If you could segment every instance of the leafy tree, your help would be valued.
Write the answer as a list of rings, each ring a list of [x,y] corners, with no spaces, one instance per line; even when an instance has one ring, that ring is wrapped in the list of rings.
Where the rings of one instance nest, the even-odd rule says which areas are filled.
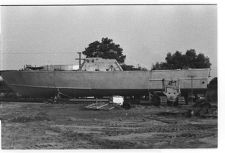
[[[123,55],[123,50],[120,46],[119,44],[115,44],[112,39],[110,39],[106,37],[107,38],[102,38],[101,42],[97,41],[95,41],[92,43],[90,43],[88,47],[84,49],[86,50],[82,52],[87,58],[92,57],[99,57],[107,59],[115,59],[120,63],[124,63],[126,57],[127,56]]]
[[[193,49],[189,49],[191,50],[187,50],[185,54],[180,53],[182,52],[177,51],[173,54],[169,53],[167,53],[167,55],[165,59],[165,62],[160,62],[162,63],[156,62],[152,67],[153,70],[162,69],[179,69],[196,68],[209,68],[211,64],[208,57],[201,53],[197,55],[195,50]]]
[[[120,46],[119,44],[115,44],[112,39],[110,39],[106,37],[107,38],[102,38],[101,42],[97,41],[95,41],[89,44],[87,48],[84,49],[86,50],[82,52],[87,58],[94,57],[100,57],[106,59],[116,59],[120,64],[124,71],[131,71],[140,70],[145,71],[148,69],[140,67],[136,68],[132,65],[128,65],[124,64],[126,56],[124,55],[123,54],[123,50]]]

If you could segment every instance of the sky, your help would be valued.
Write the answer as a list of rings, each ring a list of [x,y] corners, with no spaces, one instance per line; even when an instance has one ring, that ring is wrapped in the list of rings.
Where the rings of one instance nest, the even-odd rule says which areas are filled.
[[[78,61],[75,60],[78,56],[77,52],[82,51],[92,42],[98,40],[100,41],[102,37],[108,37],[123,48],[123,52],[126,56],[125,64],[139,65],[151,69],[152,65],[158,62],[163,62],[168,52],[174,53],[176,51],[180,51],[183,53],[190,49],[195,49],[198,53],[202,53],[210,58],[211,65],[211,77],[217,76],[217,5],[92,5],[90,6],[1,6],[1,34],[0,51],[1,69],[20,69],[26,64],[39,66],[49,64],[78,64]]]

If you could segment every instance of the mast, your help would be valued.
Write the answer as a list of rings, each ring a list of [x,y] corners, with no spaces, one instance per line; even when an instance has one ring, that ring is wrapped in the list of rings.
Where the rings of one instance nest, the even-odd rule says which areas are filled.
[[[81,56],[81,52],[77,52],[79,55],[79,57],[74,60],[78,60],[79,62],[79,72],[82,68],[81,60],[85,60],[86,59],[82,59]]]
[[[78,52],[79,56],[79,60],[78,58],[79,62],[79,70],[81,70],[81,52]]]

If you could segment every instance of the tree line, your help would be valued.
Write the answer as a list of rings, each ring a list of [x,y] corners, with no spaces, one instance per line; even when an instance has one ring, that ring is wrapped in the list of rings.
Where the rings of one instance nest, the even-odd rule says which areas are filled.
[[[201,53],[197,54],[194,48],[186,51],[187,52],[183,54],[179,51],[174,52],[176,53],[172,53],[168,52],[165,58],[165,62],[157,62],[153,64],[151,69],[154,70],[178,69],[199,68],[209,68],[211,65],[210,61],[208,57]],[[123,50],[120,46],[119,44],[114,43],[112,39],[102,37],[101,41],[95,41],[89,44],[87,48],[82,52],[86,57],[86,58],[95,57],[100,57],[106,59],[116,59],[123,69],[125,71],[143,70],[147,70],[146,68],[140,67],[136,67],[132,65],[129,65],[125,64],[126,55],[123,54]]]

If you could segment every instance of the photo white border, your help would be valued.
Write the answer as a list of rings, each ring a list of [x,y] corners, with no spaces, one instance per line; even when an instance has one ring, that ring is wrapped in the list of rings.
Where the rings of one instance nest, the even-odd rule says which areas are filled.
[[[19,1],[15,0],[1,0],[0,5],[61,5],[94,4],[217,4],[217,9],[218,13],[217,18],[218,18],[217,33],[217,44],[218,42],[217,56],[218,66],[217,64],[218,72],[218,99],[219,97],[218,104],[218,148],[216,149],[158,149],[134,149],[130,150],[126,149],[118,150],[112,150],[108,149],[102,150],[95,150],[91,149],[87,150],[80,149],[68,150],[1,150],[0,148],[0,152],[4,153],[7,152],[38,152],[38,153],[43,151],[48,152],[74,152],[92,152],[90,153],[99,152],[144,152],[148,151],[155,152],[176,153],[182,151],[183,153],[188,152],[196,153],[203,152],[209,153],[214,152],[225,152],[225,147],[224,143],[225,137],[225,123],[224,125],[225,117],[224,109],[225,101],[225,91],[224,93],[225,85],[225,68],[223,67],[225,64],[225,50],[224,46],[225,42],[224,34],[225,24],[225,16],[224,18],[225,10],[225,2],[222,0],[129,0],[72,0],[23,0]]]

